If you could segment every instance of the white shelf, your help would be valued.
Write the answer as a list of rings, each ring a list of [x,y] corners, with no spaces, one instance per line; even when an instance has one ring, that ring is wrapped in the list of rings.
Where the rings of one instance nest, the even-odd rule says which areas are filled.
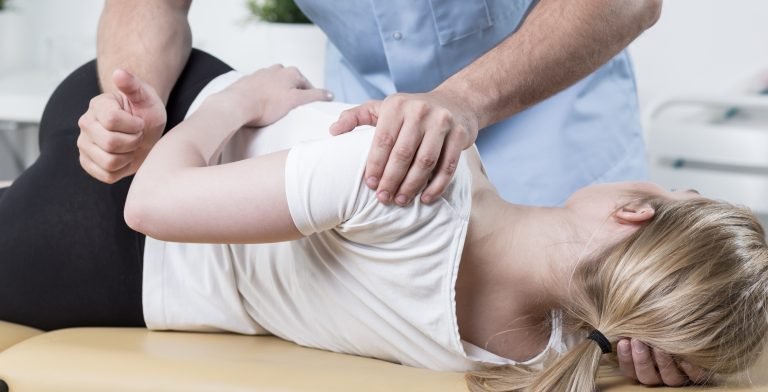
[[[40,70],[21,70],[13,72],[6,72],[0,76],[0,121],[4,121],[27,124],[35,124],[39,122],[48,99],[60,81],[58,76],[54,76],[51,72]]]
[[[651,178],[662,186],[681,189],[688,188],[696,189],[705,196],[747,206],[757,213],[768,216],[768,125],[768,96],[752,95],[740,95],[677,97],[660,102],[649,111],[648,146]],[[687,111],[692,108],[697,109],[694,115]]]

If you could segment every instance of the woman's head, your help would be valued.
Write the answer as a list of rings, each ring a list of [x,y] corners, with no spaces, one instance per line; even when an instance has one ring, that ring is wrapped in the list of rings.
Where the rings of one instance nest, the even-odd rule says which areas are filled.
[[[762,348],[762,342],[768,331],[766,316],[766,300],[768,293],[768,252],[763,229],[750,211],[700,197],[687,200],[670,200],[656,197],[644,200],[655,209],[655,217],[625,241],[606,251],[601,260],[582,264],[575,273],[573,288],[574,300],[570,312],[587,327],[591,326],[606,334],[613,343],[621,336],[637,338],[650,345],[717,373],[731,373],[741,369],[754,360]]]
[[[768,292],[768,252],[762,227],[748,210],[699,197],[670,197],[664,193],[642,191],[642,197],[637,194],[625,204],[613,207],[617,212],[629,205],[628,211],[639,212],[641,208],[652,209],[652,217],[643,220],[638,229],[591,260],[580,263],[573,275],[569,292],[572,298],[566,310],[568,320],[573,326],[586,332],[593,329],[601,331],[613,345],[622,337],[635,338],[693,364],[711,370],[713,374],[728,374],[747,368],[758,356],[768,331],[766,300]],[[585,340],[542,371],[514,368],[475,373],[468,378],[474,390],[542,390],[585,391],[594,389],[595,376],[602,353],[598,344]],[[592,202],[577,194],[571,201],[577,205]]]
[[[654,206],[648,205],[648,200],[653,199],[674,201],[675,200],[687,200],[701,197],[695,190],[668,191],[651,182],[621,182],[590,185],[581,189],[571,195],[565,203],[565,209],[569,211],[572,216],[571,220],[577,235],[583,241],[587,241],[585,255],[594,255],[625,239],[653,217],[655,213]]]

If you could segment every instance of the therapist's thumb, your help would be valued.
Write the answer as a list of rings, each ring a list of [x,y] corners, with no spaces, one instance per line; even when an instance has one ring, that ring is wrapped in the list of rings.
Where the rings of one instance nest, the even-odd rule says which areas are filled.
[[[153,97],[145,86],[143,81],[128,71],[121,69],[116,69],[112,75],[113,82],[120,92],[125,95],[129,102],[134,105],[140,105],[145,103]]]
[[[378,119],[378,113],[379,107],[382,101],[370,101],[363,104],[346,110],[341,113],[338,120],[330,126],[329,132],[333,135],[339,135],[350,131],[359,126],[366,125],[376,126]]]

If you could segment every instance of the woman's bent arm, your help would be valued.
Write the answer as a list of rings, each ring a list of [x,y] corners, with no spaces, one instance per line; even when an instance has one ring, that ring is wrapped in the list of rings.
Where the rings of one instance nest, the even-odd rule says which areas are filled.
[[[167,241],[186,242],[231,243],[271,242],[299,238],[300,234],[293,223],[289,212],[285,194],[284,179],[285,151],[218,166],[209,166],[229,139],[244,123],[237,114],[228,111],[212,97],[198,111],[159,142],[135,177],[126,203],[125,218],[130,227],[151,237]]]
[[[285,169],[286,151],[275,153],[225,165],[213,166],[223,147],[235,132],[245,125],[264,126],[279,119],[296,106],[329,97],[327,91],[312,88],[295,68],[273,66],[244,77],[220,93],[209,96],[199,110],[175,128],[156,145],[134,178],[125,207],[125,220],[131,228],[157,239],[182,242],[233,243],[273,242],[294,239],[301,236],[290,215],[285,192]]]

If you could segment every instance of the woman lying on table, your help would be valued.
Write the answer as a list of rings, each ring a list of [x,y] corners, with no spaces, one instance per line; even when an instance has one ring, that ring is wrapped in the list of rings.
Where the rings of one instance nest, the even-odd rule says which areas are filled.
[[[475,148],[464,151],[451,184],[440,200],[428,205],[416,200],[405,208],[380,204],[362,180],[373,129],[367,126],[334,138],[325,137],[329,126],[346,106],[330,103],[299,104],[319,99],[318,90],[297,88],[297,72],[273,66],[241,78],[235,73],[224,74],[206,86],[193,105],[197,110],[157,143],[133,180],[125,207],[125,220],[134,229],[147,235],[143,256],[136,261],[140,274],[108,272],[126,278],[124,295],[99,297],[100,283],[83,275],[83,302],[91,302],[95,321],[100,311],[125,306],[133,309],[120,324],[162,329],[272,334],[305,346],[375,358],[437,370],[466,371],[472,391],[594,391],[597,368],[604,356],[615,362],[622,338],[636,338],[676,359],[657,365],[708,369],[697,381],[745,369],[757,358],[767,331],[768,251],[761,226],[749,211],[699,196],[694,191],[668,192],[648,182],[593,185],[574,193],[562,208],[540,208],[509,204],[499,197],[485,175]],[[22,197],[30,200],[55,190],[32,184],[27,172],[0,199],[0,219],[24,210]],[[15,302],[0,299],[0,315],[10,321],[45,324],[45,316],[25,302]],[[23,257],[34,240],[18,236],[0,241],[3,257]],[[34,274],[17,272],[32,297],[46,289]],[[88,244],[58,245],[72,258],[89,254]],[[138,241],[115,248],[136,255],[142,247]],[[37,214],[62,214],[37,203]],[[0,286],[0,298],[13,293]],[[119,70],[116,78],[132,78]],[[241,130],[244,124],[263,128]],[[106,258],[104,270],[114,269]],[[52,274],[38,268],[40,276]]]

